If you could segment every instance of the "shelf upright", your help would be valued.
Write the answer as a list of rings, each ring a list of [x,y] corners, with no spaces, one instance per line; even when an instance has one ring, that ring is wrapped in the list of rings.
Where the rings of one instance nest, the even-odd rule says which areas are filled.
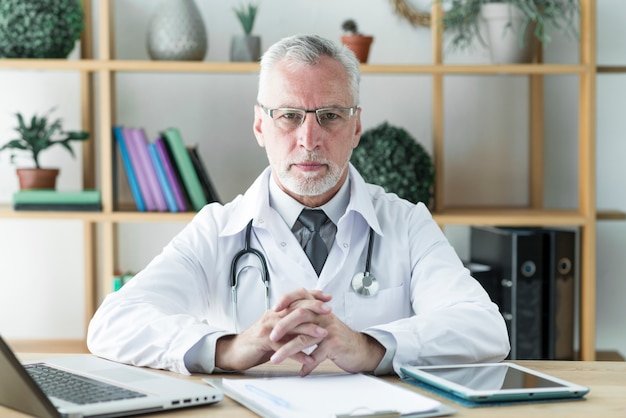
[[[432,114],[433,144],[433,156],[435,176],[434,193],[434,212],[440,211],[445,208],[444,195],[444,179],[443,175],[444,171],[443,161],[444,151],[444,106],[443,101],[444,93],[443,72],[433,72],[432,77]],[[443,15],[441,4],[438,2],[433,2],[431,9],[431,27],[432,49],[432,64],[435,66],[443,66],[443,26],[441,23]]]
[[[102,189],[103,211],[103,219],[101,223],[102,237],[102,264],[98,300],[102,300],[106,294],[110,292],[110,283],[114,273],[116,262],[117,225],[112,216],[115,209],[113,205],[114,200],[113,191],[113,160],[111,130],[113,125],[114,103],[114,76],[110,64],[113,59],[113,6],[111,0],[100,0],[98,13],[99,25],[99,54],[98,61],[100,63],[99,76],[100,134],[100,169]]]
[[[586,70],[580,75],[579,82],[579,178],[578,203],[579,209],[584,217],[585,223],[582,228],[580,257],[581,261],[580,290],[580,359],[588,361],[595,360],[596,283],[596,205],[595,186],[596,182],[595,169],[595,114],[596,98],[595,94],[596,72],[596,0],[581,0],[580,5],[581,22],[580,27],[580,61]]]
[[[95,162],[96,144],[96,137],[94,86],[94,72],[90,69],[80,69],[81,87],[81,116],[83,130],[90,132],[91,140],[82,142],[82,172],[84,189],[96,189],[96,166]],[[95,311],[97,296],[97,256],[96,252],[97,236],[97,222],[92,218],[83,220],[84,264],[84,326],[86,331],[89,321]],[[81,38],[81,46],[80,60],[94,60],[93,43],[92,3],[86,0],[83,4],[84,20],[84,28]]]

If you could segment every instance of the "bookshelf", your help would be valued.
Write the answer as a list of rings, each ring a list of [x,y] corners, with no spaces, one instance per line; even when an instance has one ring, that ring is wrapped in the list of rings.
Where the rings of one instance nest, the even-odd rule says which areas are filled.
[[[625,219],[624,214],[617,211],[597,211],[595,197],[595,84],[597,71],[626,71],[622,68],[596,68],[596,0],[581,0],[580,49],[580,62],[575,64],[469,65],[444,65],[442,34],[435,25],[431,25],[432,49],[432,63],[423,65],[390,65],[362,64],[363,75],[426,75],[432,78],[432,110],[433,156],[437,175],[435,187],[434,218],[441,226],[452,225],[576,226],[581,228],[580,357],[584,360],[595,360],[595,271],[596,221],[604,219]],[[113,5],[121,4],[112,0],[84,1],[86,27],[81,44],[81,60],[28,60],[10,59],[0,60],[0,68],[51,71],[74,71],[80,74],[81,90],[82,128],[93,133],[94,139],[83,144],[83,182],[85,188],[100,188],[102,195],[103,212],[16,212],[6,205],[0,208],[0,218],[45,219],[49,220],[66,219],[80,220],[84,223],[85,297],[85,323],[91,317],[98,303],[110,289],[109,281],[117,267],[117,225],[121,223],[158,222],[188,222],[195,213],[150,213],[114,208],[113,138],[110,129],[116,122],[115,75],[119,73],[157,73],[162,72],[220,74],[250,74],[258,71],[258,64],[253,63],[116,60],[113,49]],[[468,208],[448,207],[441,191],[444,186],[444,76],[457,75],[520,75],[529,77],[529,148],[529,205],[522,208]],[[578,78],[578,208],[570,210],[554,210],[543,207],[543,77],[549,75],[570,75]],[[433,5],[432,22],[438,21],[441,15],[440,5]],[[92,22],[91,16],[95,10],[99,22]],[[96,39],[98,56],[93,53]],[[98,27],[97,36],[92,32]]]

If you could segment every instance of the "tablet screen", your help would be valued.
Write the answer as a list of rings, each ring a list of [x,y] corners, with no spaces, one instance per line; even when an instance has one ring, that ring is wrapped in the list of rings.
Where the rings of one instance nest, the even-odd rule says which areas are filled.
[[[531,373],[527,371],[508,366],[507,364],[488,364],[471,367],[461,367],[429,368],[423,371],[441,378],[477,391],[495,391],[503,389],[525,389],[548,388],[562,388],[567,386],[559,383]]]

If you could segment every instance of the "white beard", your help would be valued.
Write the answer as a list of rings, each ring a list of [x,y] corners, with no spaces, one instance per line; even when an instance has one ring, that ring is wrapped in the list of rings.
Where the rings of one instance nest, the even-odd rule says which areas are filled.
[[[281,166],[277,173],[280,182],[286,189],[295,194],[303,196],[317,196],[326,192],[335,186],[339,181],[347,168],[350,159],[348,158],[344,165],[340,166],[335,163],[319,157],[314,153],[309,153],[298,161],[288,161]],[[300,161],[313,161],[319,163],[325,164],[328,168],[327,174],[320,178],[318,173],[304,173],[302,178],[293,176],[289,169],[291,165]]]

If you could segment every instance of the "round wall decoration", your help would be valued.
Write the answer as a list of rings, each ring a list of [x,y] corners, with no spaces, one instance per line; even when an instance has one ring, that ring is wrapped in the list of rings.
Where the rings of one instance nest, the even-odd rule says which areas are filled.
[[[405,0],[390,0],[393,6],[396,13],[410,22],[414,26],[430,26],[431,22],[431,17],[429,12],[420,11],[410,4]]]

